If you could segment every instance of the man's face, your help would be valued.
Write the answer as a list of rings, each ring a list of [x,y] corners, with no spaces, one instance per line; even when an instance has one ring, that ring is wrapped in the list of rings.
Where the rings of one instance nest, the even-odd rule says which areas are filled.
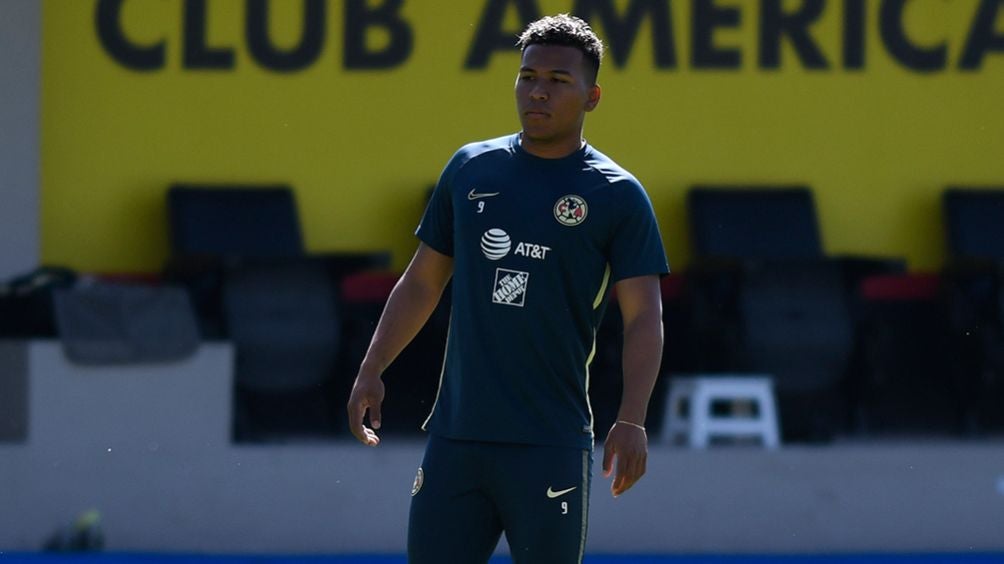
[[[581,133],[585,112],[593,110],[599,100],[599,88],[587,75],[583,52],[574,47],[551,45],[531,45],[523,50],[521,66],[515,86],[516,101],[523,132],[525,146],[561,148],[570,147],[569,153],[579,147],[581,140]]]

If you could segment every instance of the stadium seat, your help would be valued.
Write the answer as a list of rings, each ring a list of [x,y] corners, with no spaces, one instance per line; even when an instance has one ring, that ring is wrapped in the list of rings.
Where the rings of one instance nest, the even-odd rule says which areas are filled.
[[[222,290],[227,263],[247,258],[291,258],[303,255],[302,238],[292,189],[285,186],[243,186],[176,184],[167,190],[167,208],[171,255],[165,269],[165,279],[181,284],[188,290],[197,313],[202,335],[206,338],[225,338],[222,305]]]
[[[903,261],[863,257],[831,258],[824,254],[812,191],[802,186],[695,186],[686,196],[694,259],[688,273],[690,292],[691,330],[695,333],[696,368],[697,372],[766,373],[774,377],[784,441],[826,441],[846,426],[848,409],[846,383],[853,346],[853,312],[848,290],[856,278],[869,273],[903,269]]]
[[[173,184],[166,193],[172,251],[163,278],[185,286],[197,311],[202,338],[231,338],[237,345],[235,405],[235,437],[240,440],[276,438],[280,435],[330,434],[343,429],[344,404],[335,384],[341,326],[338,283],[347,274],[369,268],[388,267],[391,255],[386,252],[309,253],[305,248],[293,189],[284,185],[211,185]],[[281,365],[289,358],[296,375],[284,374]],[[309,339],[299,340],[292,337],[309,334]],[[319,343],[334,338],[322,350]]]
[[[337,296],[334,286],[322,263],[307,260],[287,261],[245,261],[226,270],[223,289],[223,307],[227,333],[235,346],[235,400],[234,438],[239,441],[280,441],[292,438],[333,435],[339,430],[344,406],[335,402],[333,387],[340,337]]]
[[[1004,187],[996,188],[969,188],[956,187],[945,190],[943,200],[948,248],[953,260],[982,260],[993,262],[1004,260],[1004,195]]]
[[[293,189],[284,185],[222,185],[174,184],[167,191],[167,202],[171,247],[171,255],[165,270],[165,279],[186,285],[198,314],[203,335],[208,338],[224,338],[221,306],[223,277],[230,265],[246,259],[294,259],[306,257],[321,261],[336,284],[340,278],[350,273],[371,268],[387,268],[391,255],[387,252],[308,252],[304,247],[296,201]]]
[[[775,188],[694,186],[687,195],[687,209],[690,222],[693,250],[698,257],[725,257],[736,259],[816,260],[823,256],[823,252],[812,192],[806,187],[779,187]]]
[[[1004,345],[1004,187],[951,187],[943,193],[943,210],[949,256],[943,274],[950,319],[952,350],[958,376],[965,386],[970,431],[1004,430]]]
[[[250,187],[230,186],[211,186],[176,184],[168,190],[167,197],[172,253],[179,256],[228,257],[293,257],[302,255],[304,251],[296,204],[292,190],[288,186],[272,185]]]
[[[947,313],[942,295],[940,275],[934,273],[911,273],[870,276],[864,279],[859,288],[862,310],[857,333],[857,357],[852,386],[856,430],[865,435],[888,434],[944,435],[960,433],[963,429],[963,407],[962,388],[952,367],[953,361],[949,345]]]

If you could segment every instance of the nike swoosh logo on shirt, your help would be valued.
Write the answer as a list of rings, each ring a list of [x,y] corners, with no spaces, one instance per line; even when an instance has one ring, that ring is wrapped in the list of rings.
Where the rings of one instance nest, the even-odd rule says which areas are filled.
[[[568,493],[578,488],[577,487],[573,487],[563,490],[555,491],[550,487],[548,487],[546,494],[548,498],[553,499],[559,497]]]
[[[491,197],[499,195],[499,192],[491,193],[476,193],[475,189],[471,189],[467,196],[469,200],[475,200],[477,199]]]

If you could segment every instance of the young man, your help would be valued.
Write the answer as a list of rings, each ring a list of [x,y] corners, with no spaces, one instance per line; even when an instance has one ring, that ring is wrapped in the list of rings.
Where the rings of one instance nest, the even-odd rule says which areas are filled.
[[[452,275],[453,308],[439,395],[426,425],[431,437],[414,485],[408,537],[409,563],[486,563],[504,531],[515,563],[581,563],[585,543],[592,459],[593,429],[587,390],[595,336],[611,287],[615,288],[624,324],[624,390],[616,424],[607,432],[602,467],[615,497],[627,490],[646,472],[647,440],[644,427],[648,403],[660,363],[662,343],[661,304],[658,277],[669,271],[650,201],[637,179],[583,141],[584,115],[597,107],[601,92],[596,80],[603,45],[584,21],[563,14],[533,22],[519,38],[522,55],[515,91],[522,132],[462,147],[446,166],[417,232],[421,244],[390,297],[356,381],[348,406],[351,430],[362,443],[377,446],[383,386],[379,376],[426,322]],[[372,428],[363,425],[367,411]]]

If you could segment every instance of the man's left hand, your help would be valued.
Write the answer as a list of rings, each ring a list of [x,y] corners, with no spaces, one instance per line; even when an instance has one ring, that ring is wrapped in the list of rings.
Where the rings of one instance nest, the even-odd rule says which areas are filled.
[[[603,471],[604,477],[615,476],[611,485],[612,496],[617,497],[629,489],[645,474],[647,465],[647,435],[643,428],[622,423],[616,423],[611,427],[604,444]],[[616,463],[616,472],[614,467]]]

